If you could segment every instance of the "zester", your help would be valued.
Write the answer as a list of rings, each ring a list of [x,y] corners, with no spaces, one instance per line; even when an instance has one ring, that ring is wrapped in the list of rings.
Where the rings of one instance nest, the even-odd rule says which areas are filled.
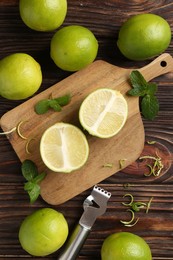
[[[74,260],[76,259],[78,255],[80,250],[88,236],[95,221],[97,217],[103,215],[105,212],[107,207],[107,203],[110,197],[111,197],[111,193],[106,191],[102,188],[95,185],[90,195],[84,200],[83,205],[84,211],[76,227],[67,243],[64,252],[56,259],[61,260]]]

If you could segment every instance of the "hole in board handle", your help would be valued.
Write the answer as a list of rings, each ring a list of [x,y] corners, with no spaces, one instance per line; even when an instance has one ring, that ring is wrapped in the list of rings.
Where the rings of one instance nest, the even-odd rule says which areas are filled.
[[[167,62],[165,61],[161,61],[160,65],[163,67],[166,67],[167,66]]]

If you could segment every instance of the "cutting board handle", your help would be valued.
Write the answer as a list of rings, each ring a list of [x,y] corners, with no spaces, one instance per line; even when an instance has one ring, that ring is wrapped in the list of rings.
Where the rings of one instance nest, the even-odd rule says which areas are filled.
[[[173,58],[170,54],[166,53],[164,53],[158,57],[149,64],[140,69],[139,70],[147,81],[149,81],[156,77],[160,76],[161,75],[169,72],[173,72]]]

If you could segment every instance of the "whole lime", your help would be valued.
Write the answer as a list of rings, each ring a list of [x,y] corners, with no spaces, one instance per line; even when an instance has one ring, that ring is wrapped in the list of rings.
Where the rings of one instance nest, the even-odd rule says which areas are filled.
[[[171,29],[168,23],[165,19],[160,16],[153,14],[139,14],[129,18],[122,26],[120,29],[117,44],[122,54],[129,59],[134,60],[144,60],[158,55],[165,51],[169,45],[171,40]]]
[[[62,69],[68,71],[76,71],[81,69],[93,62],[97,55],[98,49],[98,43],[96,38],[92,32],[87,28],[82,26],[76,25],[71,25],[63,28],[56,32],[53,37],[51,41],[50,52],[51,57],[57,66]]]
[[[67,12],[67,0],[20,0],[19,5],[20,16],[25,24],[32,29],[38,31],[51,31],[56,29],[64,22]]]
[[[19,232],[19,240],[23,249],[33,256],[45,256],[51,254],[57,250],[63,245],[67,238],[68,234],[68,226],[67,222],[62,213],[50,208],[43,208],[38,210],[37,210],[30,215],[25,218],[20,227]]]
[[[105,239],[102,246],[101,251],[101,259],[104,260],[115,260],[113,259],[122,260],[152,260],[152,256],[151,251],[149,246],[144,239],[139,236],[129,232],[118,232],[120,233],[116,233],[112,234]]]
[[[34,58],[27,54],[23,53],[16,53],[7,56],[0,61],[0,95],[5,98],[13,100],[19,100],[27,98],[34,94],[39,88],[42,82],[42,75],[41,68],[39,64]]]

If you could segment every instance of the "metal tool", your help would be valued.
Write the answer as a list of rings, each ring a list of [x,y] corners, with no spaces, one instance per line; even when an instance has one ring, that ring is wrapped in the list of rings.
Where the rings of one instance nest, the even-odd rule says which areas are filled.
[[[110,197],[111,197],[111,193],[108,192],[102,188],[95,185],[90,195],[84,200],[83,205],[84,211],[80,219],[78,224],[72,234],[68,242],[67,243],[65,250],[58,258],[58,260],[75,260],[77,257],[81,248],[90,232],[93,225],[97,217],[103,215],[105,212],[107,207],[107,203]]]

